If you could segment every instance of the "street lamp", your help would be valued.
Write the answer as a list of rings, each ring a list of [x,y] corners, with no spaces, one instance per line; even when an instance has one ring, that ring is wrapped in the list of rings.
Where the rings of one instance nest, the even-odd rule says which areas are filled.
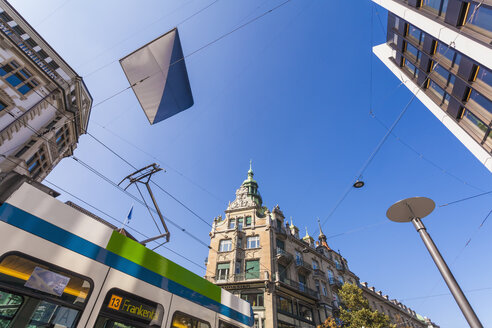
[[[386,214],[389,219],[396,222],[412,222],[417,231],[420,235],[423,241],[451,292],[457,303],[471,328],[483,328],[481,323],[454,277],[439,251],[437,247],[434,243],[421,220],[432,212],[435,207],[434,201],[428,198],[422,197],[414,197],[402,200],[392,205],[388,210]]]

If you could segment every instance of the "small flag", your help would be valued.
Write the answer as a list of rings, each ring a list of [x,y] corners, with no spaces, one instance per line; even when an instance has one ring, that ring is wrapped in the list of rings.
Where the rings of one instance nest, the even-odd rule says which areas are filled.
[[[120,232],[124,229],[126,225],[128,225],[131,220],[133,212],[133,209],[134,205],[132,204],[131,208],[121,228],[120,227]]]
[[[129,224],[130,220],[131,221],[133,209],[133,204],[127,216],[125,223],[125,225]]]

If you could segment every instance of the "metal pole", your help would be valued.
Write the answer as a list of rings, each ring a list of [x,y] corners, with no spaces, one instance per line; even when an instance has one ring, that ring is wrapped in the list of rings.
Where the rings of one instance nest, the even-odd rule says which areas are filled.
[[[158,206],[151,189],[148,182],[145,184],[147,188],[152,200],[157,211],[162,224],[166,232],[166,240],[169,241],[169,239],[170,235],[165,222]]]
[[[483,327],[477,316],[468,301],[443,258],[426,229],[420,218],[415,217],[411,220],[424,243],[445,281],[452,294],[471,328],[482,328]]]

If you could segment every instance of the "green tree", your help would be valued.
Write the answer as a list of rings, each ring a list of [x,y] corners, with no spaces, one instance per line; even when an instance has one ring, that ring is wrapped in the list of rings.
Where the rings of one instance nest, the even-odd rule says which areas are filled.
[[[345,283],[342,287],[339,292],[343,305],[340,309],[339,318],[341,319],[342,325],[341,326],[337,325],[335,320],[330,317],[319,328],[362,328],[396,328],[396,326],[391,323],[389,317],[386,315],[377,311],[372,311],[366,298],[364,297],[361,289],[355,285],[347,283]]]

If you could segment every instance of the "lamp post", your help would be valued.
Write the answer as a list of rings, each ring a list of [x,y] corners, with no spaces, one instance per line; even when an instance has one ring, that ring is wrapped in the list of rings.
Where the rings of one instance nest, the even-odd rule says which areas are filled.
[[[450,270],[435,244],[430,236],[421,220],[432,212],[435,207],[434,201],[428,198],[422,197],[415,197],[402,200],[392,205],[388,210],[386,214],[389,219],[396,222],[412,222],[417,231],[420,235],[423,241],[446,283],[471,328],[483,328],[482,325]]]

